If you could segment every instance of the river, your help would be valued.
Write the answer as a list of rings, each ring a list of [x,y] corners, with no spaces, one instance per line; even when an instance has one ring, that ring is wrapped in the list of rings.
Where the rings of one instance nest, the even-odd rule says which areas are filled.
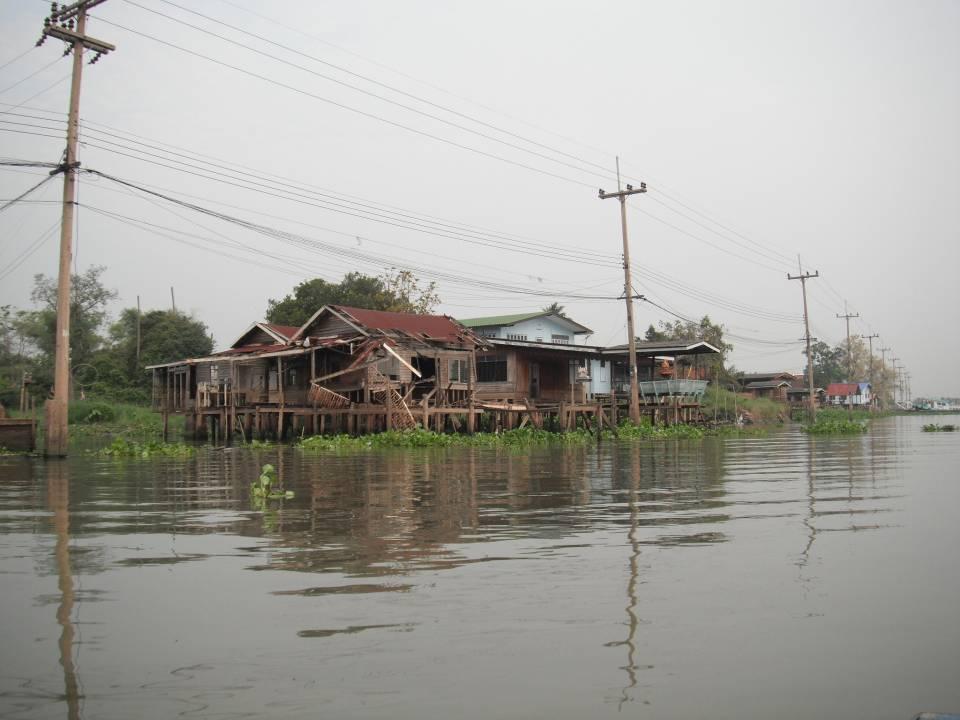
[[[204,450],[186,459],[119,460],[79,455],[58,463],[11,456],[0,460],[0,716],[15,718],[587,718],[910,718],[919,711],[960,711],[960,433],[923,433],[924,416],[878,419],[864,437],[809,438],[791,426],[760,437],[529,448],[378,451],[360,455],[315,455],[288,448]],[[252,508],[249,488],[264,463],[272,463],[295,498]]]

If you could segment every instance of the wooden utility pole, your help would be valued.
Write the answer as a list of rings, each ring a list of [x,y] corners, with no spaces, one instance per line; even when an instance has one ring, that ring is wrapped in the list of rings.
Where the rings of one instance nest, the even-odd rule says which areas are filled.
[[[172,310],[173,314],[176,314],[177,310],[176,309],[175,297],[174,292],[174,288],[172,285],[170,288],[171,301],[172,305]]]
[[[853,376],[852,351],[850,332],[850,319],[859,317],[859,313],[853,314],[848,313],[845,300],[845,313],[842,315],[836,313],[836,318],[842,318],[846,320],[846,338],[848,362],[848,383],[855,382],[852,380]],[[848,415],[852,415],[852,402],[848,393],[848,399],[847,403]]]
[[[809,415],[811,423],[815,421],[816,413],[816,403],[814,385],[813,362],[811,351],[811,339],[809,323],[807,297],[805,284],[808,279],[819,277],[819,270],[812,274],[808,272],[793,276],[789,274],[787,276],[788,280],[800,280],[802,289],[805,330],[806,352],[807,362]]]
[[[72,244],[77,172],[78,174],[77,146],[79,107],[84,49],[97,53],[90,63],[96,62],[100,56],[116,49],[111,44],[85,36],[86,11],[106,0],[79,0],[73,4],[58,8],[54,2],[50,16],[45,19],[42,35],[37,45],[42,45],[47,37],[57,38],[69,44],[65,54],[73,53],[72,79],[67,128],[67,144],[64,162],[54,172],[63,172],[64,178],[58,284],[55,350],[54,397],[46,402],[46,439],[44,451],[47,456],[62,457],[67,455],[68,439],[68,420],[71,278]]]
[[[861,335],[861,339],[867,339],[869,344],[869,377],[871,397],[871,407],[874,403],[874,384],[872,339],[879,338],[879,334],[874,333],[870,335]]]
[[[628,184],[625,191],[621,187],[619,164],[619,158],[616,159],[618,191],[614,193],[606,193],[603,189],[599,190],[599,199],[617,198],[620,203],[623,249],[624,285],[624,296],[626,303],[627,315],[630,388],[629,411],[631,422],[639,425],[640,419],[638,376],[635,331],[633,311],[634,290],[632,285],[626,213],[626,197],[633,194],[646,193],[646,183],[642,182],[639,189]]]

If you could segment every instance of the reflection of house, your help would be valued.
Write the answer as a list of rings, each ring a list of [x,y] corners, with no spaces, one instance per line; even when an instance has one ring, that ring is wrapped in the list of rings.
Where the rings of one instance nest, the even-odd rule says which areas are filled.
[[[872,403],[871,390],[872,386],[866,382],[861,382],[857,383],[832,383],[827,387],[826,392],[825,403],[833,405],[845,405],[868,406]]]

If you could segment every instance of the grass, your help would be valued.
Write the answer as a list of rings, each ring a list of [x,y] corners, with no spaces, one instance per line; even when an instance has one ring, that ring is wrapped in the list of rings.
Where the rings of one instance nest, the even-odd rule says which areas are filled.
[[[939,425],[941,424],[925,424],[922,428],[924,432],[951,432],[958,431],[958,426],[951,424]]]
[[[715,385],[711,385],[701,399],[702,410],[703,416],[709,420],[717,419],[722,422],[735,422],[739,413],[748,413],[753,422],[760,424],[766,424],[778,422],[783,418],[789,417],[789,409],[785,404],[766,398],[752,398],[720,387]]]
[[[87,445],[91,442],[117,437],[143,442],[159,442],[162,437],[162,416],[147,406],[94,400],[74,400],[69,404],[68,419],[70,443]],[[169,436],[174,437],[182,437],[186,420],[183,416],[170,415],[169,420]],[[45,414],[41,408],[37,409],[38,441],[45,436]],[[16,417],[20,413],[11,413]]]

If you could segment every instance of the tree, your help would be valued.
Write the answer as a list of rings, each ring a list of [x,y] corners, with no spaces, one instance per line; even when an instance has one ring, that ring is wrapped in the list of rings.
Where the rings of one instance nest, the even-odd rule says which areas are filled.
[[[664,342],[668,341],[688,343],[704,341],[715,347],[720,351],[720,355],[706,355],[697,360],[687,357],[680,357],[676,360],[679,366],[690,365],[695,362],[701,367],[716,369],[720,374],[725,374],[724,367],[725,359],[728,352],[733,349],[733,345],[724,341],[723,337],[725,329],[723,325],[713,323],[706,314],[700,321],[685,321],[677,320],[673,322],[660,321],[658,330],[651,323],[645,334],[645,340],[651,342]]]
[[[825,388],[831,383],[843,381],[847,373],[846,366],[846,353],[843,347],[832,347],[822,341],[818,341],[811,344],[810,353],[813,365],[814,383],[816,387]]]
[[[118,296],[116,291],[107,288],[102,284],[101,276],[106,268],[102,266],[91,266],[86,272],[72,277],[70,319],[70,366],[75,367],[84,364],[88,364],[103,341],[99,331],[106,318],[106,305]],[[24,340],[35,367],[36,379],[42,384],[51,384],[56,341],[57,283],[55,279],[39,274],[34,277],[34,287],[30,298],[39,307],[35,310],[18,312],[15,328]]]
[[[144,366],[209,355],[213,350],[213,340],[205,323],[183,313],[163,310],[152,310],[141,315],[140,322],[140,357],[137,359],[137,308],[127,308],[122,311],[118,319],[110,328],[110,346],[95,357],[96,379],[94,390],[100,394],[109,395],[122,399],[145,400],[150,389],[151,378]]]
[[[436,284],[432,282],[423,289],[411,271],[392,268],[378,278],[355,272],[348,273],[339,283],[331,283],[319,278],[302,282],[294,288],[292,293],[279,300],[269,300],[266,318],[270,322],[287,325],[300,326],[324,305],[337,304],[385,311],[424,313],[430,312],[441,300],[436,292]]]
[[[548,313],[553,313],[561,317],[567,318],[567,316],[565,313],[565,306],[558,303],[559,302],[554,301],[549,305],[542,308],[542,311]]]

